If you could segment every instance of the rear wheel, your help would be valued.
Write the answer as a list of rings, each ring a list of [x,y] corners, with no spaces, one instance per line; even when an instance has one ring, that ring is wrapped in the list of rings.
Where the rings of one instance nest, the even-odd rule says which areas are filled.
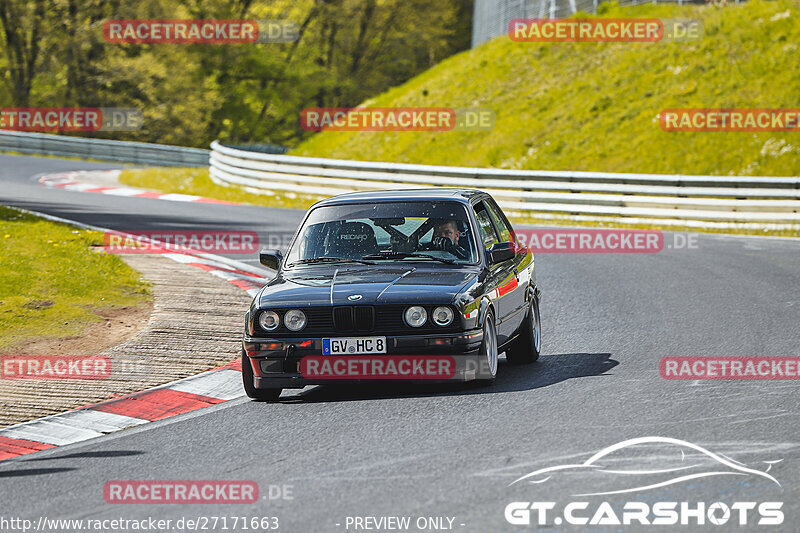
[[[541,350],[541,325],[539,307],[537,298],[533,297],[527,315],[521,327],[520,334],[506,352],[506,357],[509,363],[514,364],[527,364],[535,362],[539,358]]]
[[[282,391],[280,388],[264,389],[256,388],[254,384],[254,377],[250,359],[243,350],[242,353],[242,372],[243,384],[246,395],[250,398],[261,401],[276,401],[279,397]]]

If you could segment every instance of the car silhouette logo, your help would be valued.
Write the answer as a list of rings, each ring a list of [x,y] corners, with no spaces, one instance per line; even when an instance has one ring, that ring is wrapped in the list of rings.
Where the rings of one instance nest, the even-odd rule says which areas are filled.
[[[351,301],[357,301],[361,299],[362,297],[362,295],[358,294],[354,294],[349,296],[348,295],[348,300]]]
[[[656,436],[630,439],[605,448],[584,462],[553,466],[537,470],[516,479],[509,486],[522,482],[533,484],[541,484],[560,474],[579,472],[585,479],[591,474],[601,474],[605,480],[615,485],[614,490],[594,491],[573,495],[578,497],[622,494],[659,488],[688,481],[714,476],[730,475],[762,477],[781,486],[777,479],[768,473],[779,460],[763,461],[767,466],[764,471],[752,468],[740,462],[692,443],[678,439]],[[676,462],[653,468],[653,464],[646,461],[647,457],[640,454],[632,454],[620,461],[614,461],[615,457],[642,445],[660,445],[662,454],[656,457],[662,460],[666,457],[663,453],[671,449],[673,453],[680,453],[680,459]]]

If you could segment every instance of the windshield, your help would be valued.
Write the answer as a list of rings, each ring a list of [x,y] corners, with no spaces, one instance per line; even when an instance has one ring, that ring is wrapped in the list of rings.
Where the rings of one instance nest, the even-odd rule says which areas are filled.
[[[357,260],[372,262],[391,261],[420,261],[459,264],[475,264],[477,256],[465,205],[451,201],[447,202],[406,202],[348,205],[318,207],[311,212],[288,253],[285,263],[289,268],[297,264]]]

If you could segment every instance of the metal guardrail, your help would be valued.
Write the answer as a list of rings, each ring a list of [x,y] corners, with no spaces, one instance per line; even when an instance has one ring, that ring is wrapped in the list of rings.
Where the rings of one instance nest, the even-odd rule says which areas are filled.
[[[254,192],[272,194],[277,191],[326,196],[361,190],[416,188],[430,186],[479,188],[492,194],[503,208],[532,215],[539,219],[610,220],[705,227],[740,225],[752,227],[800,228],[800,177],[751,177],[673,175],[562,171],[529,171],[367,162],[279,155],[225,146],[214,140],[211,151],[157,144],[105,140],[0,130],[0,150],[165,166],[210,166],[210,177],[216,184],[240,186]]]
[[[757,177],[703,176],[560,171],[527,171],[366,162],[278,155],[252,152],[224,146],[215,140],[211,145],[210,176],[216,184],[241,186],[255,192],[270,194],[279,191],[326,196],[361,190],[417,188],[424,186],[442,186],[479,188],[493,195],[504,209],[528,213],[538,218],[577,218],[681,225],[705,226],[746,224],[767,227],[785,226],[794,228],[800,225],[800,177]]]
[[[9,151],[25,153],[87,158],[108,161],[119,161],[137,164],[167,166],[207,166],[209,161],[209,150],[139,142],[131,142],[26,132],[0,130],[0,151]]]

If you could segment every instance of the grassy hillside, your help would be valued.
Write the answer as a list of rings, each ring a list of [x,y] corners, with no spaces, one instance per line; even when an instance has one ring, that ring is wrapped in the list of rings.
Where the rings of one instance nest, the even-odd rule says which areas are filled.
[[[800,133],[679,133],[662,131],[656,117],[661,110],[671,108],[800,108],[800,4],[796,1],[754,1],[724,6],[645,5],[621,8],[615,4],[602,4],[601,17],[702,18],[705,36],[696,42],[622,43],[516,43],[503,36],[473,50],[454,56],[399,87],[393,89],[366,103],[369,107],[408,106],[488,107],[497,112],[496,128],[486,132],[322,132],[298,147],[292,154],[365,160],[507,168],[735,175],[797,175],[800,170]]]

